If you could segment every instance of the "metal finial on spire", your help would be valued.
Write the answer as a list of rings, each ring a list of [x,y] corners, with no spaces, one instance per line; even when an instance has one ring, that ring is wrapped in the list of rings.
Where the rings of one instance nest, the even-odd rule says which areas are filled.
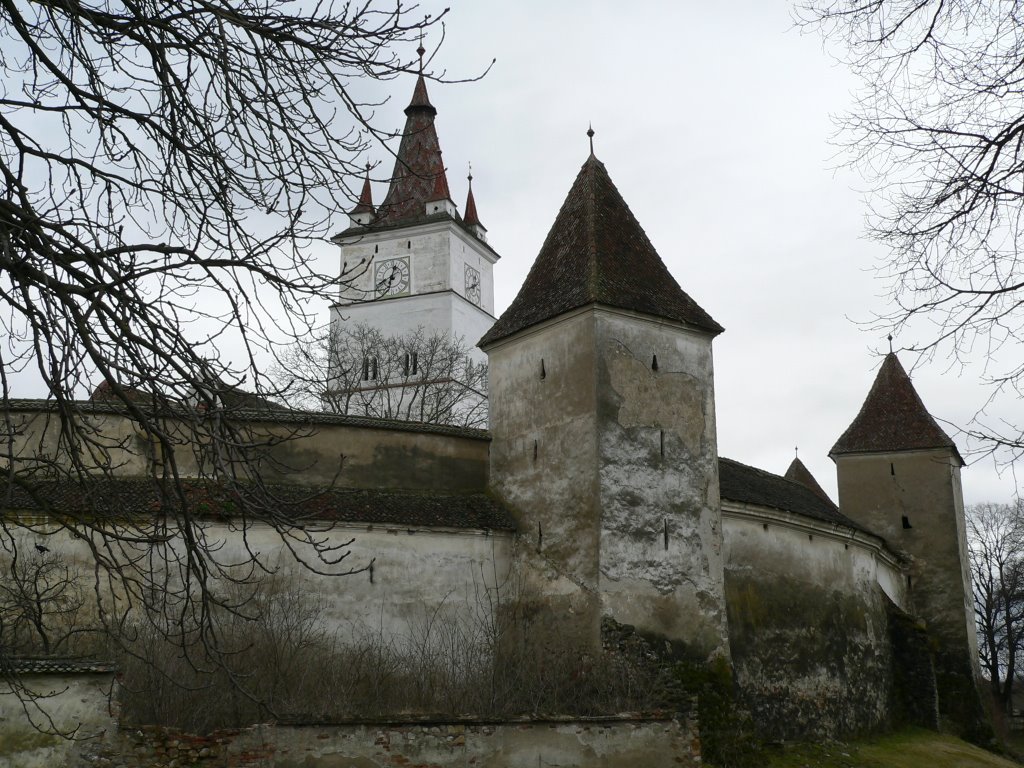
[[[423,45],[423,31],[424,30],[420,29],[419,34],[419,43],[418,47],[416,51],[418,55],[419,59],[419,70],[422,75],[423,69],[423,57],[426,52],[426,50]]]
[[[472,172],[472,165],[470,160],[468,163],[468,176],[467,176],[469,184],[471,185],[473,177]]]
[[[593,155],[594,151],[593,139],[595,132],[592,127],[592,124],[588,124],[588,128],[587,135],[589,139],[590,149],[590,154]]]
[[[889,353],[892,354],[893,352],[893,347],[892,345],[893,337],[890,333],[887,337],[889,344]]]
[[[799,449],[797,445],[794,449],[795,453],[795,458],[799,459],[798,453]]]

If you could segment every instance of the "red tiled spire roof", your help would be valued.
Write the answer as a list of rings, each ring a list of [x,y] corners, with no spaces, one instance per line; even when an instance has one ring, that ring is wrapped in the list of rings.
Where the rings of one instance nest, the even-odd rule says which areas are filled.
[[[864,403],[856,417],[830,451],[830,456],[857,453],[880,453],[937,448],[950,448],[962,463],[954,442],[946,434],[928,412],[895,354],[890,352],[885,358]]]
[[[465,212],[463,217],[465,224],[482,226],[478,216],[472,188],[472,172],[468,173],[468,190],[467,199],[465,207]]]
[[[480,342],[481,346],[502,339],[526,328],[580,307],[596,303],[679,321],[717,335],[724,329],[679,287],[611,180],[604,165],[591,154],[582,167],[519,293],[505,312]]]
[[[425,203],[438,199],[448,199],[448,185],[434,122],[436,110],[429,101],[424,76],[419,74],[411,102],[405,109],[407,120],[400,144],[387,195],[377,211],[375,226],[384,226],[414,221],[425,216]],[[435,192],[439,187],[444,194],[439,198]]]
[[[357,214],[366,213],[374,214],[375,211],[372,200],[372,192],[369,177],[369,165],[367,165],[366,173],[362,190],[359,200],[357,204],[350,213],[353,215]]]
[[[785,479],[802,485],[810,490],[823,500],[835,506],[828,494],[825,492],[809,470],[797,456],[791,463],[784,476]]]

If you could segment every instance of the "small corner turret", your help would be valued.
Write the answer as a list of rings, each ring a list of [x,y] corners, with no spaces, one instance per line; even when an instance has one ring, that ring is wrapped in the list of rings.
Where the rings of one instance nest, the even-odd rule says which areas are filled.
[[[374,220],[376,216],[376,212],[372,200],[372,193],[369,175],[370,165],[371,164],[367,163],[363,185],[360,197],[357,204],[349,213],[350,227],[362,227],[369,226]]]
[[[482,224],[479,218],[472,187],[473,178],[471,164],[467,175],[468,185],[467,199],[465,209],[464,222],[477,237],[482,241],[486,242],[486,229]]]

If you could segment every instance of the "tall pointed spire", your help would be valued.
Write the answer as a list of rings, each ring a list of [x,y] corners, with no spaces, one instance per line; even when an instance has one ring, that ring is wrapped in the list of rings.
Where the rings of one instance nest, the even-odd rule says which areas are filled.
[[[830,451],[830,456],[855,453],[883,453],[908,450],[921,450],[935,448],[949,448],[960,459],[955,444],[941,428],[927,410],[894,352],[886,355],[873,384],[858,414]]]
[[[436,194],[445,194],[444,199],[448,199],[448,185],[434,122],[437,111],[430,101],[422,68],[422,43],[420,47],[420,69],[410,103],[405,109],[407,120],[397,154],[390,185],[384,200],[377,210],[377,225],[390,225],[413,222],[427,215],[426,203],[439,199]]]
[[[722,333],[722,327],[679,287],[611,180],[604,165],[591,154],[582,167],[519,293],[508,308],[481,341],[481,346],[509,336],[531,326],[583,306],[600,304],[681,322],[712,334]]]

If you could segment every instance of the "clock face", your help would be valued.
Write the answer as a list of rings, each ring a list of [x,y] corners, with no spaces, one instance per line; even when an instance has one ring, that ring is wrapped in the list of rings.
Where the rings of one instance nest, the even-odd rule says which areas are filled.
[[[465,265],[465,297],[474,304],[479,306],[481,302],[480,273],[473,267]]]
[[[382,296],[393,296],[407,293],[409,289],[409,267],[408,260],[399,258],[386,260],[379,263],[374,271],[375,291]]]

